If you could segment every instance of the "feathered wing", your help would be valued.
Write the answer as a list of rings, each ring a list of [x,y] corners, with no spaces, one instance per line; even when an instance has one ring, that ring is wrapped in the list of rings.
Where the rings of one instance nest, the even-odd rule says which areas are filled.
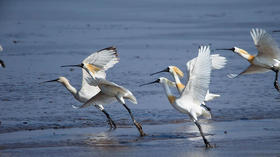
[[[189,72],[189,79],[186,86],[181,95],[180,99],[187,99],[191,97],[194,101],[198,101],[200,105],[204,100],[209,87],[211,70],[210,48],[209,46],[201,46],[199,49],[199,53],[192,70],[190,71]]]
[[[115,102],[116,101],[117,101],[115,97],[111,97],[101,92],[99,92],[99,93],[91,98],[81,106],[77,107],[79,106],[74,106],[74,105],[71,107],[76,108],[83,108],[88,107],[93,104],[99,105],[110,104]]]
[[[89,56],[85,59],[83,61],[84,64],[91,64],[96,67],[105,71],[110,68],[114,66],[115,64],[119,62],[119,60],[116,48],[114,47],[107,47],[109,48],[105,48],[96,52],[95,52]]]
[[[85,80],[90,79],[92,79],[86,70],[82,69],[82,84],[81,88],[79,92],[82,95],[84,95],[88,97],[91,97],[95,95],[100,91],[99,87],[95,86],[93,86],[89,85],[87,81]]]
[[[254,29],[252,29],[250,33],[253,39],[255,45],[258,50],[258,52],[257,56],[260,56],[266,58],[274,58],[279,60],[280,58],[280,50],[278,45],[275,41],[271,36],[271,35],[267,33],[264,29],[260,29],[256,28]]]
[[[211,57],[212,66],[210,67],[213,69],[221,69],[226,65],[227,59],[225,57],[221,56],[218,54],[212,54]],[[186,64],[188,71],[191,71],[193,68],[196,61],[197,57],[194,58],[186,63]]]
[[[212,69],[220,69],[224,68],[225,64],[226,66],[227,59],[225,57],[221,56],[218,54],[213,54],[211,55]]]
[[[114,66],[115,64],[119,62],[119,60],[117,52],[115,47],[110,47],[103,49],[93,53],[85,59],[83,61],[84,64],[90,64],[102,70],[100,70],[96,72],[92,72],[97,78],[101,78],[105,79],[106,78],[106,74],[105,71],[110,68]],[[83,68],[82,70],[82,86],[80,90],[81,93],[83,94],[92,96],[98,93],[100,90],[99,88],[94,86],[90,86],[87,82],[86,79],[91,78],[91,77]]]
[[[262,67],[251,64],[249,67],[239,74],[228,74],[227,76],[230,78],[235,78],[241,75],[248,74],[263,73],[270,71],[269,69],[263,68]]]

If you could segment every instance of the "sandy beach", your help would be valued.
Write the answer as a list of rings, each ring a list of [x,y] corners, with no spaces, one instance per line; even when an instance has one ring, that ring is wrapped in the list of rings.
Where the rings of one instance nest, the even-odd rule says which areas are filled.
[[[250,156],[254,157],[263,156],[280,156],[280,96],[273,86],[274,73],[259,74],[244,76],[234,79],[228,79],[227,74],[241,72],[249,65],[246,60],[231,52],[215,51],[216,48],[230,48],[234,46],[242,47],[252,54],[257,52],[249,32],[253,28],[264,28],[279,44],[280,34],[271,32],[280,29],[280,1],[268,0],[229,1],[219,0],[208,1],[204,0],[174,0],[134,1],[122,0],[116,1],[106,0],[102,1],[88,0],[79,2],[72,0],[63,0],[59,1],[51,0],[1,0],[0,5],[0,43],[3,47],[0,57],[6,64],[6,68],[0,70],[0,156],[6,157],[65,156],[155,156],[185,156],[196,157],[211,156],[216,157],[233,156]],[[164,69],[169,65],[175,65],[185,71],[185,63],[197,55],[197,50],[200,44],[210,45],[213,53],[219,53],[228,59],[226,67],[220,70],[215,70],[211,75],[210,91],[222,96],[206,104],[212,109],[213,119],[200,121],[207,138],[216,148],[206,150],[197,128],[189,118],[173,109],[168,102],[160,85],[155,85],[139,87],[140,84],[152,81],[162,76],[172,79],[167,73],[150,77],[151,73]],[[106,119],[102,113],[93,107],[77,110],[71,105],[80,105],[65,88],[58,83],[40,84],[40,82],[55,79],[61,76],[67,77],[75,88],[79,89],[81,84],[81,69],[60,68],[61,65],[77,64],[93,52],[112,45],[117,47],[120,59],[119,63],[107,71],[107,79],[123,86],[131,90],[138,100],[138,105],[128,104],[136,118],[143,125],[143,129],[148,135],[144,137],[139,137],[137,130],[133,127],[129,116],[122,105],[116,103],[104,106],[118,126],[117,130],[108,130]],[[174,94],[178,95],[175,89]]]

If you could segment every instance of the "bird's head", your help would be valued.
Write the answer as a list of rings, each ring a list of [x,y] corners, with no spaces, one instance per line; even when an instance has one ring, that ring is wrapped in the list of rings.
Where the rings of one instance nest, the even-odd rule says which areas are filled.
[[[168,79],[164,77],[161,77],[156,80],[148,83],[147,83],[139,85],[141,86],[139,87],[152,84],[158,83],[162,84],[163,83],[167,83],[171,82],[171,86],[176,86],[174,82],[169,81]]]
[[[229,50],[234,52],[235,53],[236,53],[246,59],[250,62],[252,62],[254,58],[254,56],[249,54],[246,50],[236,47],[232,47],[234,48],[225,49],[227,48],[217,49],[215,50]]]
[[[67,78],[63,77],[59,77],[59,78],[52,80],[42,82],[42,83],[55,82],[59,82],[63,84],[67,83],[68,82],[69,82]]]
[[[184,75],[184,74],[178,67],[174,66],[169,66],[163,70],[161,70],[161,71],[150,74],[151,76],[159,73],[165,72],[174,73],[181,77],[185,76]]]
[[[72,65],[65,65],[60,67],[79,67],[87,71],[90,75],[94,76],[95,73],[103,69],[92,64],[86,63],[80,63],[82,64]]]

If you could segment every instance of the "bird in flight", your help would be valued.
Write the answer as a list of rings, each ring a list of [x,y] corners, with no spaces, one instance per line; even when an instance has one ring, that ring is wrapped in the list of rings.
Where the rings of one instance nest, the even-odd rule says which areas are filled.
[[[93,53],[82,61],[82,63],[86,65],[90,65],[90,63],[96,63],[96,66],[90,66],[92,70],[99,71],[94,73],[95,76],[100,78],[104,78],[105,80],[106,75],[105,71],[110,68],[114,66],[115,64],[119,62],[119,60],[117,52],[115,47],[108,47]],[[83,68],[82,71],[82,82],[81,89],[78,91],[71,85],[68,79],[64,77],[60,77],[56,79],[43,82],[58,82],[62,84],[74,97],[77,100],[82,103],[86,103],[89,99],[96,95],[100,92],[100,88],[96,86],[92,86],[87,83],[86,79],[91,77],[90,76]],[[111,128],[116,128],[116,124],[115,123],[111,118],[107,111],[104,108],[102,104],[95,103],[94,106],[105,114],[108,120],[108,122]],[[86,106],[80,107],[78,107],[73,105],[73,108],[82,108]]]
[[[193,68],[188,71],[189,75],[188,81],[185,87],[181,93],[179,97],[175,97],[171,92],[169,86],[173,86],[173,83],[167,79],[163,77],[161,77],[155,81],[140,85],[142,86],[156,83],[160,83],[163,87],[166,95],[170,103],[175,109],[184,114],[188,114],[198,128],[205,144],[206,148],[212,147],[209,142],[206,138],[202,130],[202,128],[198,121],[199,116],[203,116],[209,119],[211,118],[211,112],[201,104],[204,102],[209,86],[211,70],[211,66],[210,47],[208,46],[200,46],[198,56],[194,63]]]
[[[130,116],[135,126],[138,130],[140,134],[140,136],[144,136],[146,135],[143,130],[141,124],[136,121],[130,109],[126,104],[125,100],[130,100],[132,103],[137,104],[137,101],[135,97],[132,93],[132,92],[127,89],[126,88],[116,84],[107,80],[103,77],[100,77],[96,74],[103,70],[105,68],[98,62],[94,61],[92,62],[87,63],[83,63],[76,65],[67,65],[68,68],[69,67],[79,67],[85,70],[89,74],[91,78],[85,78],[88,83],[88,84],[94,87],[98,87],[100,90],[97,94],[92,97],[81,106],[80,108],[86,107],[92,104],[100,104],[104,105],[107,104],[111,104],[115,102],[118,102],[124,106],[129,113]]]
[[[230,50],[244,58],[250,63],[250,66],[245,70],[239,74],[230,74],[229,76],[230,78],[234,78],[241,75],[247,74],[264,73],[270,71],[276,72],[275,73],[274,88],[280,93],[280,89],[278,83],[278,74],[280,67],[280,50],[278,45],[272,37],[264,29],[260,29],[256,28],[250,31],[251,36],[258,51],[258,54],[254,55],[249,54],[248,52],[243,49],[236,47],[230,48],[216,49],[219,50]]]

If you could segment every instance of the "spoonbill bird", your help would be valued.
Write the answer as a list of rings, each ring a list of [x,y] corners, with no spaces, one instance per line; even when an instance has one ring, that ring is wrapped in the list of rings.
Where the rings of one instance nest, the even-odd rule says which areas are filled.
[[[246,70],[237,75],[235,74],[231,74],[230,78],[234,78],[241,75],[246,74],[262,73],[267,72],[271,70],[275,72],[275,75],[274,86],[279,93],[280,91],[278,84],[278,74],[280,67],[280,51],[279,47],[273,38],[264,29],[260,29],[256,28],[250,31],[251,36],[253,39],[255,45],[258,50],[258,54],[256,55],[252,55],[250,54],[246,51],[240,48],[236,47],[231,48],[227,49],[216,49],[219,50],[230,50],[244,58],[249,61],[250,65]]]
[[[169,72],[173,77],[176,83],[176,86],[179,93],[183,93],[182,92],[185,87],[181,82],[180,79],[181,78],[185,75],[184,74],[178,67],[174,66],[168,66],[167,68],[161,71],[157,72],[151,74],[151,76],[159,73],[165,72]],[[218,54],[213,54],[212,56],[211,54],[212,69],[222,69],[226,64],[227,59],[225,57],[221,56]],[[220,97],[220,95],[211,93],[210,94],[208,89],[207,92],[205,99],[205,102],[212,100],[218,97]],[[193,68],[197,58],[193,58],[193,59],[189,61],[186,64],[188,73],[189,72],[193,69]]]
[[[198,116],[203,116],[209,119],[211,118],[211,112],[201,105],[204,101],[207,91],[209,87],[211,70],[211,66],[210,47],[208,46],[200,46],[198,56],[196,60],[193,67],[189,72],[189,78],[185,88],[180,95],[180,97],[175,97],[171,92],[170,87],[169,89],[170,84],[166,78],[161,77],[155,81],[149,83],[143,84],[140,86],[151,84],[158,83],[162,84],[169,101],[172,106],[181,113],[188,114],[198,128],[205,144],[206,148],[212,147],[208,141],[205,137],[201,127],[198,121]]]
[[[119,62],[119,58],[117,57],[118,55],[115,47],[109,47],[104,49],[103,49],[93,53],[85,59],[84,59],[82,63],[89,66],[91,71],[93,72],[95,76],[100,78],[104,78],[107,76],[106,75],[105,71],[110,68],[114,66],[115,64]],[[100,91],[99,87],[89,85],[86,80],[86,79],[91,77],[90,76],[83,68],[82,70],[82,82],[81,89],[78,91],[70,84],[68,79],[64,77],[60,77],[54,80],[46,81],[44,82],[59,82],[73,95],[75,99],[82,103],[86,102],[91,98],[99,93]],[[108,120],[108,122],[111,128],[116,128],[116,125],[104,108],[101,104],[95,103],[94,106],[105,114]],[[91,63],[95,63],[95,66],[91,66],[90,67]],[[84,106],[83,107],[79,107],[73,106],[73,108],[83,108]]]
[[[95,67],[99,67],[98,66],[95,62],[92,62],[87,64],[83,63],[76,65],[66,65],[69,67],[79,67],[87,71],[88,73],[91,77],[86,79],[90,85],[94,87],[98,87],[100,89],[99,93],[95,95],[82,105],[81,108],[84,107],[88,106],[91,104],[112,104],[110,103],[118,102],[122,104],[126,109],[129,113],[132,120],[134,124],[138,130],[140,134],[140,136],[144,136],[146,135],[143,130],[141,124],[136,121],[131,111],[128,107],[125,102],[125,98],[131,101],[132,103],[137,104],[137,101],[134,95],[127,89],[115,83],[108,81],[101,77],[96,76],[95,73],[98,73],[100,69]],[[67,66],[62,66],[65,67]]]
[[[0,64],[4,69],[5,67],[4,61],[0,59]],[[0,44],[0,52],[3,51],[3,48]]]

